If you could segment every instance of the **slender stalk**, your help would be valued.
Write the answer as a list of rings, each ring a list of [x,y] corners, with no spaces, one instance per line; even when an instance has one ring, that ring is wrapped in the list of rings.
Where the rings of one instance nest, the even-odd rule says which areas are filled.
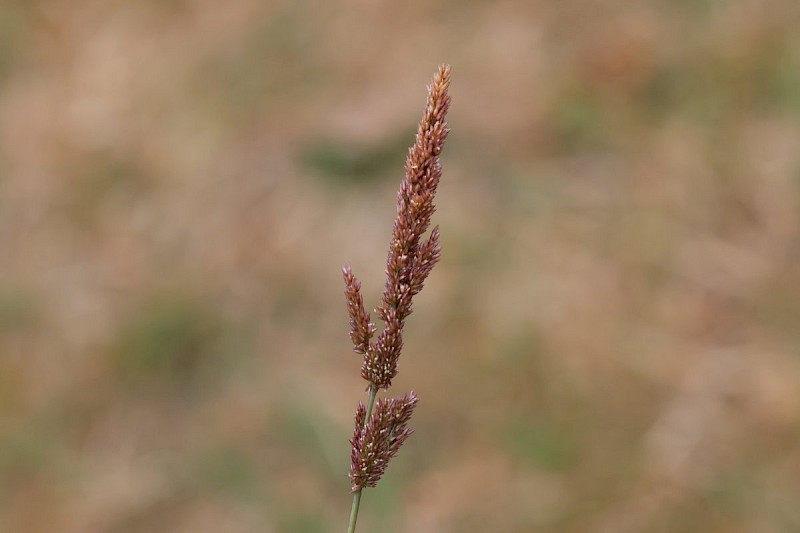
[[[363,488],[354,494],[354,495],[349,522],[348,533],[354,533],[355,531],[356,524],[359,507]]]
[[[354,495],[348,527],[348,533],[354,533],[363,489],[359,489]],[[370,419],[375,403],[378,387],[374,384],[370,382],[369,393],[369,398],[367,406],[367,412],[364,424],[366,424]]]

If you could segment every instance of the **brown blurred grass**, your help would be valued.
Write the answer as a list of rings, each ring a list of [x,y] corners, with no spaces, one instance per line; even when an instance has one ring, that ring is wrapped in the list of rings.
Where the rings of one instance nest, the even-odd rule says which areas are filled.
[[[790,531],[800,528],[800,386],[800,273],[798,265],[800,177],[800,13],[793,1],[441,2],[391,5],[181,1],[136,3],[53,0],[3,3],[0,15],[0,531],[21,532],[333,531],[344,526],[349,505],[347,440],[359,388],[358,358],[350,353],[339,269],[347,261],[359,266],[367,301],[379,295],[396,188],[430,70],[443,60],[454,64],[452,125],[439,201],[444,256],[411,318],[397,388],[419,392],[416,432],[379,487],[367,492],[360,522],[363,531]]]

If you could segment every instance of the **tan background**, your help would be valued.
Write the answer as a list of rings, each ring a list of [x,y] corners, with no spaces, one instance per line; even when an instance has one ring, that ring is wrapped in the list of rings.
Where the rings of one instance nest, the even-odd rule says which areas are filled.
[[[378,487],[364,493],[359,532],[780,532],[800,530],[800,8],[796,0],[349,2],[22,0],[0,3],[0,532],[343,532],[349,510],[348,446],[355,403],[363,398],[358,356],[350,352],[339,268],[348,261],[362,280],[368,308],[377,303],[403,158],[424,105],[425,87],[439,62],[453,63],[451,128],[435,222],[442,226],[443,257],[414,306],[394,394],[414,389],[422,400],[412,423],[416,430]]]

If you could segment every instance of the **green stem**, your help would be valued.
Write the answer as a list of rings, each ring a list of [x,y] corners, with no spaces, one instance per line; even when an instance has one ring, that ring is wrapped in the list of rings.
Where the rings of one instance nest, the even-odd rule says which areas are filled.
[[[354,533],[362,494],[362,489],[359,489],[354,495],[349,522],[348,533]],[[375,403],[377,392],[377,387],[371,383],[369,389],[369,399],[368,401],[366,415],[364,423],[365,425],[370,419]]]

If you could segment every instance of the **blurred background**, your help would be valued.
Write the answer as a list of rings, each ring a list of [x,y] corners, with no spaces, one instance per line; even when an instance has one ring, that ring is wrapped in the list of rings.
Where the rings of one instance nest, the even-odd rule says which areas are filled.
[[[434,223],[442,225],[443,258],[414,304],[393,395],[415,389],[421,400],[412,424],[416,429],[378,487],[363,495],[359,532],[800,532],[800,6],[795,0],[505,1],[366,2],[7,0],[0,4],[0,531],[13,533],[320,532],[344,530],[351,503],[347,475],[353,414],[365,388],[349,340],[340,266],[352,262],[370,310],[379,300],[398,183],[432,74],[442,61],[453,64],[451,129]]]

